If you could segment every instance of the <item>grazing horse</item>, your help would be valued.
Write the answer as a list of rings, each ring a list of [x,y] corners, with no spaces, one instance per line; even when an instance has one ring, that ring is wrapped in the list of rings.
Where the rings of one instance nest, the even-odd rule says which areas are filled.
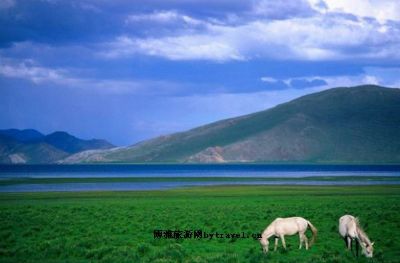
[[[350,215],[343,215],[339,220],[339,233],[344,239],[346,246],[349,250],[352,250],[352,241],[355,240],[356,244],[356,254],[358,257],[358,245],[359,243],[362,249],[362,253],[367,257],[371,258],[373,255],[373,247],[374,243],[370,241],[368,237],[365,233],[360,226],[358,218]]]
[[[273,236],[275,237],[275,243],[274,252],[277,248],[280,237],[284,249],[286,249],[286,245],[284,237],[286,235],[293,235],[299,232],[300,242],[299,249],[301,249],[303,241],[307,250],[313,244],[316,238],[317,234],[317,229],[307,220],[301,217],[291,217],[289,218],[276,218],[263,232],[260,239],[259,239],[263,249],[264,254],[268,252],[268,247],[269,243],[268,239]],[[309,246],[308,241],[305,232],[309,226],[311,230],[313,235]]]

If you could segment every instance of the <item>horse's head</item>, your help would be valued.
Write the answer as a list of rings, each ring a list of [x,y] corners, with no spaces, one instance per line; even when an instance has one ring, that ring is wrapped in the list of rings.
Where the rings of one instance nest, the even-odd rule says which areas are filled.
[[[361,242],[360,244],[361,244],[363,254],[367,257],[372,258],[373,256],[373,248],[374,242],[373,242],[369,244],[365,242]]]
[[[259,241],[262,247],[264,253],[267,253],[268,252],[269,242],[267,238],[259,238]]]

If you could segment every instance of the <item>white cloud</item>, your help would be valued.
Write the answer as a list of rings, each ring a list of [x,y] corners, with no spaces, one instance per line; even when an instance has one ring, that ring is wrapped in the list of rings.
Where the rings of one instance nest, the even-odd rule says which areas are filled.
[[[288,89],[293,88],[292,82],[298,80],[311,82],[318,80],[317,85],[303,87],[309,90],[310,89],[325,89],[337,87],[348,87],[368,84],[386,86],[384,87],[400,88],[400,68],[394,67],[366,67],[363,69],[363,73],[354,75],[346,75],[326,76],[322,75],[308,76],[292,78],[282,79],[278,79],[270,77],[261,77],[260,80],[269,84],[274,84],[280,82],[286,83]]]
[[[359,17],[370,17],[375,19],[383,23],[388,20],[400,20],[400,1],[396,0],[338,0],[325,0],[326,6],[327,7],[326,12],[336,12],[352,14]],[[313,0],[309,0],[314,4],[317,1]]]
[[[400,67],[365,67],[364,70],[365,74],[372,75],[378,77],[378,79],[383,85],[387,85],[387,86],[400,88]]]
[[[398,51],[400,46],[400,25],[395,23],[380,24],[373,20],[360,18],[356,19],[327,14],[327,15],[320,14],[312,17],[300,17],[281,20],[256,20],[237,25],[225,25],[217,24],[211,21],[205,21],[201,30],[180,30],[169,36],[156,36],[144,38],[122,36],[107,44],[102,54],[111,58],[141,54],[163,57],[173,60],[214,60],[218,61],[251,59],[258,58],[265,58],[297,60],[329,60],[362,58],[379,59],[399,59],[400,55]],[[174,14],[164,15],[170,19]]]
[[[190,59],[211,60],[223,61],[224,60],[242,60],[243,58],[234,47],[223,41],[219,41],[209,35],[183,35],[185,36],[171,37],[167,37],[158,39],[156,38],[138,39],[126,37],[120,37],[115,41],[109,44],[109,50],[102,53],[104,56],[112,58],[131,55],[142,54],[165,57],[172,60],[186,60]]]
[[[271,77],[263,76],[265,77],[261,77],[261,81],[269,83],[274,83],[278,81],[279,80]]]
[[[135,14],[130,15],[126,18],[125,22],[129,24],[129,23],[142,22],[152,22],[161,23],[178,22],[182,22],[193,25],[199,25],[203,23],[202,21],[194,18],[187,15],[182,14],[174,10],[167,10],[163,11],[160,11],[151,13]]]
[[[31,60],[16,61],[8,59],[0,64],[0,76],[11,78],[15,78],[27,80],[37,85],[41,85],[54,84],[60,87],[64,87],[86,89],[93,89],[99,92],[105,93],[122,94],[128,93],[142,95],[165,95],[178,94],[182,93],[184,89],[183,85],[171,82],[164,81],[142,80],[126,80],[104,79],[97,79],[72,76],[68,70],[64,69],[54,69],[41,66]]]
[[[29,60],[24,61],[13,65],[4,63],[0,64],[0,75],[7,77],[20,78],[27,79],[37,84],[48,81],[57,82],[64,80],[63,73],[61,70],[47,68],[35,65],[33,61]]]
[[[375,76],[365,75],[362,80],[361,82],[364,84],[368,84],[379,85],[381,81]]]
[[[387,87],[400,88],[400,68],[393,68],[371,67],[365,67],[363,73],[355,75],[326,76],[318,76],[306,77],[305,79],[309,80],[316,79],[323,79],[327,84],[319,87],[327,88],[340,87],[348,87],[360,85],[369,84],[379,85]]]

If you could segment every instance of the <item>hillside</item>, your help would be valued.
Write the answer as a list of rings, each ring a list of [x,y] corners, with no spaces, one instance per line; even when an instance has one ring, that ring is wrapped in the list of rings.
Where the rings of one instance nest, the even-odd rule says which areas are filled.
[[[82,153],[69,158],[64,162],[121,162],[125,163],[160,162],[194,162],[199,163],[222,162],[311,163],[400,163],[400,90],[368,85],[349,88],[336,88],[308,95],[277,106],[271,109],[235,118],[224,120],[196,128],[188,131],[160,137],[131,146],[110,151],[99,151]]]
[[[8,164],[41,163],[52,163],[64,158],[68,156],[67,153],[50,145],[43,142],[30,142],[28,143],[14,139],[5,135],[0,135],[0,163],[4,164]]]
[[[35,130],[29,129],[25,130],[11,129],[6,130],[0,130],[0,163],[6,164],[11,163],[15,164],[30,163],[54,163],[69,156],[69,155],[83,151],[93,149],[107,149],[115,147],[107,141],[94,139],[90,140],[83,140],[73,136],[65,132],[55,132],[46,136]]]
[[[95,139],[87,140],[83,140],[69,134],[65,132],[58,131],[48,135],[44,137],[43,141],[51,145],[68,153],[76,153],[82,151],[93,149],[109,149],[115,146],[104,140]]]

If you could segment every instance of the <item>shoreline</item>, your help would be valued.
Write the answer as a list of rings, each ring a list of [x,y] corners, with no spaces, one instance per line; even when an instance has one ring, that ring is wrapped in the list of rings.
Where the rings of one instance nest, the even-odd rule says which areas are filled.
[[[201,177],[183,178],[174,177],[170,178],[91,178],[30,178],[0,181],[0,193],[15,193],[44,192],[80,192],[105,191],[103,192],[144,191],[175,190],[175,189],[203,187],[204,188],[230,186],[247,186],[251,187],[264,186],[289,186],[298,187],[307,186],[311,187],[326,186],[331,186],[342,187],[351,186],[355,187],[362,186],[396,186],[400,185],[400,177],[376,177],[338,177],[326,177],[286,178],[236,178],[226,177],[220,178],[216,177],[208,178]]]
[[[342,175],[338,176],[317,176],[295,177],[220,177],[216,176],[204,177],[175,177],[177,176],[169,177],[68,177],[56,178],[58,177],[46,178],[20,177],[16,178],[0,178],[0,186],[20,184],[51,184],[74,183],[102,183],[147,182],[149,183],[154,182],[275,182],[282,181],[289,182],[287,181],[304,182],[314,181],[329,182],[352,182],[356,181],[363,182],[375,182],[379,181],[396,182],[400,182],[400,176],[365,176],[361,175],[357,176],[351,176]]]

